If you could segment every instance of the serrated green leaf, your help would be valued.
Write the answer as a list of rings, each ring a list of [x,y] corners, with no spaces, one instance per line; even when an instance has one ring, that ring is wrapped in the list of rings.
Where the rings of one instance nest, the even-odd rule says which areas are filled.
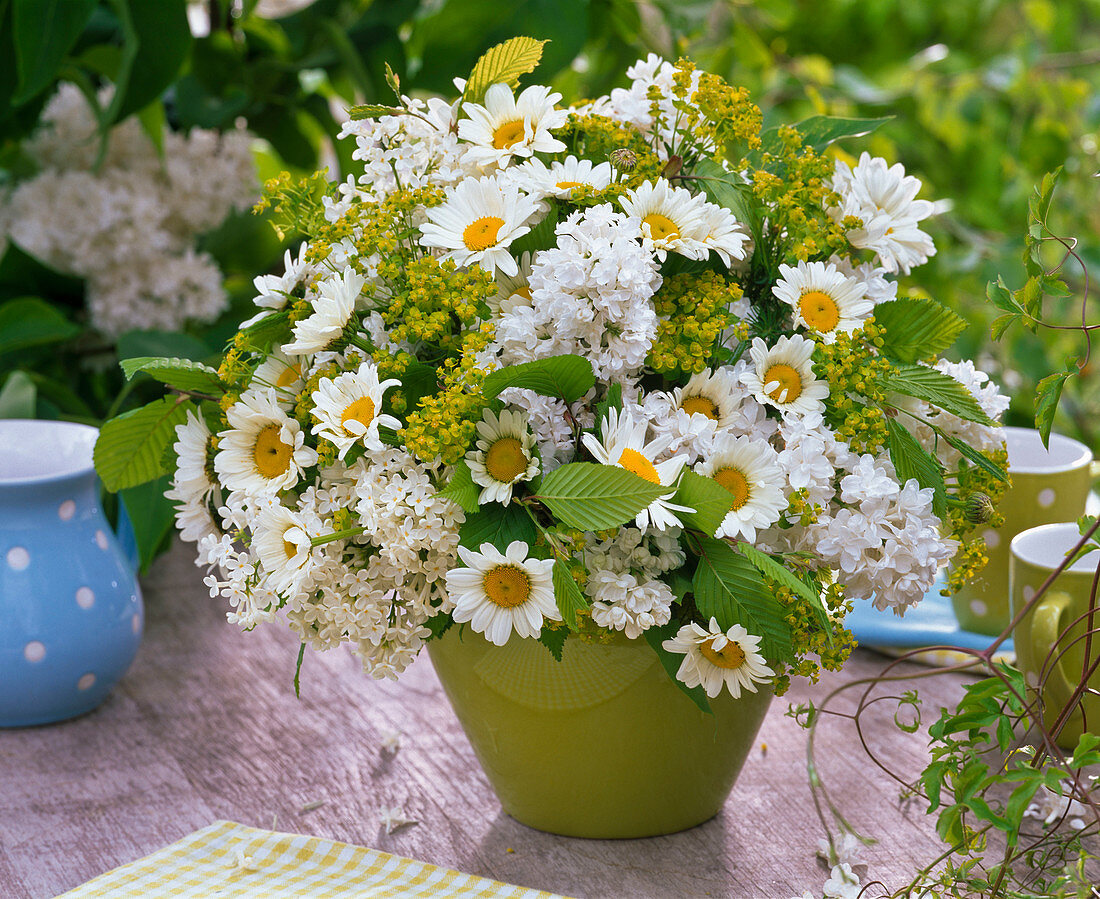
[[[456,503],[468,513],[475,513],[479,511],[478,499],[480,494],[480,488],[474,482],[468,465],[465,460],[460,460],[456,466],[450,480],[444,488],[440,491],[439,495],[449,499]]]
[[[931,299],[911,297],[881,303],[874,308],[874,321],[884,329],[882,349],[887,355],[904,362],[912,363],[922,359],[938,355],[951,346],[966,327],[966,320],[941,304]]]
[[[37,391],[36,387],[30,376],[24,371],[16,370],[9,375],[0,390],[0,419],[30,419],[36,417]]]
[[[655,484],[617,466],[580,462],[563,465],[546,475],[536,498],[547,506],[559,521],[571,527],[595,531],[619,526],[632,520],[656,499],[671,492],[670,488]]]
[[[820,592],[816,591],[771,556],[746,543],[742,543],[738,547],[748,561],[760,572],[771,580],[797,594],[810,604],[821,628],[826,630],[829,626],[829,615],[823,603]]]
[[[493,504],[488,507],[467,516],[459,531],[459,541],[461,546],[478,551],[484,543],[489,543],[501,552],[505,552],[511,543],[518,540],[532,547],[537,537],[537,531],[534,523],[525,511],[515,504],[504,506]]]
[[[1007,329],[1020,319],[1019,313],[1011,313],[999,316],[991,323],[991,335],[994,340],[1000,340],[1003,336]]]
[[[518,87],[519,76],[532,72],[537,66],[542,57],[543,47],[547,42],[525,37],[515,37],[491,48],[476,62],[466,85],[463,96],[464,101],[481,102],[488,88],[495,83],[504,83],[513,88]]]
[[[900,483],[905,484],[910,478],[915,478],[922,488],[929,487],[934,488],[933,512],[942,519],[946,516],[947,510],[946,488],[942,470],[937,460],[925,450],[911,433],[894,418],[887,418],[888,431],[887,447]]]
[[[120,365],[128,381],[141,371],[166,385],[185,391],[191,391],[217,396],[223,394],[224,386],[216,370],[199,362],[173,357],[133,357],[121,361]]]
[[[733,509],[734,497],[732,493],[712,478],[700,475],[691,471],[685,471],[681,478],[679,487],[672,501],[676,504],[695,510],[691,512],[678,512],[677,517],[688,527],[702,532],[708,536],[713,537],[728,513]]]
[[[1016,301],[1012,292],[1004,283],[1003,278],[999,277],[996,282],[992,281],[987,283],[987,297],[996,308],[1008,313],[1021,313],[1025,310]]]
[[[1067,380],[1078,372],[1075,366],[1068,370],[1051,374],[1043,378],[1037,385],[1035,404],[1035,423],[1045,447],[1049,447],[1049,438],[1062,392]]]
[[[552,578],[556,603],[563,620],[569,630],[575,631],[579,629],[577,618],[578,613],[589,609],[589,604],[572,575],[567,564],[558,558],[554,564],[552,571]]]
[[[561,662],[564,644],[569,634],[569,630],[565,628],[554,628],[547,625],[543,627],[538,638],[538,642],[545,646],[550,652],[557,662]]]
[[[503,368],[489,374],[483,381],[482,389],[486,399],[494,399],[502,390],[512,387],[529,389],[543,396],[555,397],[570,403],[582,397],[594,384],[595,378],[591,363],[580,355],[559,355]]]
[[[986,456],[966,442],[952,435],[937,428],[935,432],[939,438],[943,439],[967,459],[977,465],[1002,482],[1008,482],[1008,475],[1006,471],[994,463]]]
[[[390,106],[379,104],[361,104],[348,107],[347,112],[350,120],[361,120],[365,119],[409,114],[408,110],[403,107]]]
[[[291,334],[292,326],[289,320],[289,312],[285,310],[269,314],[240,332],[245,337],[245,347],[265,351],[273,344],[282,344],[288,342]]]
[[[884,389],[923,400],[963,419],[983,424],[994,424],[971,393],[958,381],[937,369],[905,363],[898,363],[896,372],[889,373],[881,378],[880,383]]]
[[[165,397],[145,406],[123,414],[105,423],[101,429],[94,449],[94,464],[103,486],[109,491],[114,492],[148,482],[166,473],[163,462],[165,450],[175,439],[175,428],[186,420],[186,413],[194,409],[194,403],[175,397]]]
[[[676,675],[685,657],[681,654],[673,653],[663,648],[664,641],[673,638],[679,630],[679,623],[674,620],[662,626],[650,627],[643,632],[643,636],[656,653],[664,669],[674,684],[706,714],[713,714],[706,692],[700,685],[689,689]]]
[[[81,328],[71,321],[58,309],[44,300],[34,297],[21,297],[5,301],[0,307],[0,355],[11,352],[68,340],[80,334]]]
[[[707,619],[713,617],[724,630],[738,623],[752,635],[760,637],[763,654],[771,662],[789,661],[792,657],[791,631],[784,621],[783,607],[767,588],[755,566],[743,555],[737,552],[726,542],[711,538],[701,538],[697,541],[699,561],[693,580],[695,604],[702,616]]]

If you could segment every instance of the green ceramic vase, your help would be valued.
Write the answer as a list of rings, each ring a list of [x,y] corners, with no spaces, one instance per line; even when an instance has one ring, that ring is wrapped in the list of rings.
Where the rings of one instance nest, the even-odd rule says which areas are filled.
[[[721,809],[754,742],[772,698],[771,692],[745,693],[736,701],[725,691],[711,702],[714,715],[707,715],[676,687],[645,640],[616,635],[609,644],[591,644],[569,636],[559,664],[537,640],[514,638],[499,648],[468,628],[453,627],[427,646],[433,665],[474,750],[505,811],[523,824],[551,833],[588,838],[636,838],[679,832],[710,819]]]

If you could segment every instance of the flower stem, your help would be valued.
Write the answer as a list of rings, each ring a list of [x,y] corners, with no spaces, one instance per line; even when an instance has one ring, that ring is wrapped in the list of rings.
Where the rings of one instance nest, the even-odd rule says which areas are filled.
[[[316,536],[311,538],[311,545],[315,547],[331,542],[357,536],[365,532],[365,528],[360,526],[346,529],[323,535]]]

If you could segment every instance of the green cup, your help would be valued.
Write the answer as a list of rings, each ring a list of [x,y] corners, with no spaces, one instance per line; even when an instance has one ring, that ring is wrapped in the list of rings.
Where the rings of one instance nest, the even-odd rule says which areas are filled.
[[[1087,446],[1071,438],[1055,433],[1050,434],[1049,448],[1044,448],[1038,430],[1006,427],[1005,432],[1012,485],[998,507],[1005,520],[999,529],[988,528],[981,532],[988,549],[989,562],[980,574],[951,598],[956,616],[962,630],[991,635],[999,635],[1009,625],[1009,545],[1016,535],[1030,528],[1058,522],[1074,521],[1084,514],[1091,483],[1100,473]]]
[[[1052,728],[1064,706],[1068,703],[1083,674],[1100,655],[1100,608],[1093,614],[1091,646],[1086,646],[1091,588],[1100,560],[1100,553],[1092,553],[1079,559],[1059,575],[1031,611],[1020,621],[1014,632],[1017,662],[1029,685],[1040,692],[1043,701],[1045,726]],[[1024,607],[1081,538],[1076,523],[1066,522],[1032,528],[1016,536],[1011,543],[1010,577],[1013,614]],[[1073,748],[1083,732],[1100,733],[1100,694],[1085,692],[1067,720],[1056,741],[1064,748]],[[1099,669],[1088,681],[1092,690],[1100,690],[1100,673]]]

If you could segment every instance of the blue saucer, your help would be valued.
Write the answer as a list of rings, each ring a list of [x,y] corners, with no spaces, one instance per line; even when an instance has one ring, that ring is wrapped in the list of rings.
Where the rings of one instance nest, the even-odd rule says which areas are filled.
[[[853,633],[859,644],[870,648],[911,649],[927,646],[949,645],[978,650],[987,648],[995,638],[961,629],[954,613],[950,599],[940,594],[946,580],[942,572],[921,602],[909,609],[902,618],[890,611],[877,611],[868,600],[854,600],[854,610],[845,618],[845,624]],[[1011,637],[998,648],[998,655],[1015,654]]]

